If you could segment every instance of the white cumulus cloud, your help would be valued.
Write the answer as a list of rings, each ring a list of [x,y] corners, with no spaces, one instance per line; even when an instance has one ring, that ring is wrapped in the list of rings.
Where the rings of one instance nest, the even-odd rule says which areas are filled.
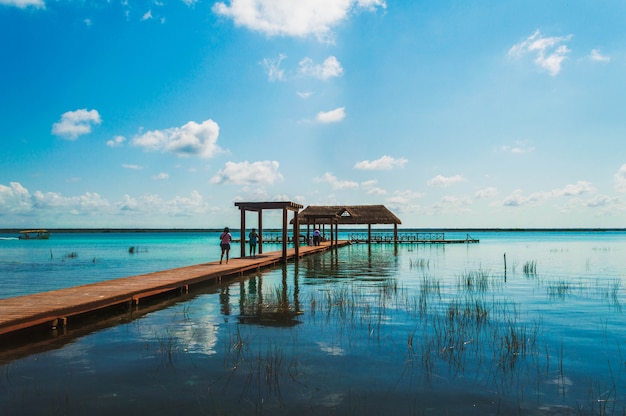
[[[345,112],[345,107],[339,107],[339,108],[326,112],[319,112],[316,117],[316,120],[321,123],[329,123],[338,122],[344,119],[346,115]]]
[[[217,14],[233,19],[235,25],[240,26],[272,36],[285,36],[302,37],[314,34],[319,40],[328,41],[332,38],[331,33],[333,28],[346,19],[351,11],[365,10],[373,11],[379,8],[387,8],[384,0],[278,0],[231,0],[227,2],[218,2],[214,4],[212,10]]]
[[[409,161],[404,158],[395,158],[385,155],[380,158],[372,161],[366,160],[358,162],[354,165],[354,169],[369,170],[390,170],[396,167],[402,168]]]
[[[259,161],[251,163],[247,161],[239,163],[231,162],[227,162],[223,168],[211,179],[211,183],[218,184],[256,185],[261,184],[272,184],[283,179],[282,175],[278,172],[279,164],[277,161]]]
[[[11,213],[27,211],[32,208],[32,203],[29,191],[17,182],[12,182],[7,186],[0,184],[0,211],[7,213]]]
[[[520,58],[528,54],[534,55],[534,63],[543,69],[548,71],[554,77],[560,73],[562,62],[566,59],[567,55],[570,51],[568,47],[564,43],[570,40],[573,35],[549,37],[543,37],[538,29],[531,36],[510,48],[508,53],[510,57]]]
[[[153,130],[137,136],[132,139],[132,144],[142,148],[147,151],[154,151],[169,152],[181,156],[198,156],[204,158],[209,158],[220,152],[221,148],[217,144],[219,133],[219,127],[217,123],[210,119],[208,119],[199,124],[193,121],[187,123],[181,127],[177,127],[161,130]]]
[[[80,109],[75,111],[69,111],[63,114],[60,121],[52,125],[52,133],[56,135],[73,141],[82,135],[91,133],[93,125],[99,125],[102,121],[97,110]]]

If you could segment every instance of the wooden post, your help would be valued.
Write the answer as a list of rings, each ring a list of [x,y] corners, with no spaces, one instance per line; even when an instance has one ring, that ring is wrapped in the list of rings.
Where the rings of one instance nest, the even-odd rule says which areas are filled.
[[[262,210],[261,208],[258,212],[258,235],[259,233],[258,242],[258,253],[261,254],[263,253],[262,244],[263,244],[263,240],[262,233],[263,235],[262,216]]]
[[[295,260],[297,261],[299,257],[299,239],[300,235],[299,218],[298,211],[294,211],[294,222],[293,226],[294,242],[295,256]]]
[[[241,216],[240,225],[240,255],[242,258],[245,257],[245,226],[246,226],[245,222],[245,218],[246,210],[242,208],[243,209],[240,209]]]
[[[287,233],[288,226],[288,222],[287,209],[283,207],[283,223],[282,236],[283,240],[282,245],[282,256],[283,262],[287,262],[287,249],[288,231]]]

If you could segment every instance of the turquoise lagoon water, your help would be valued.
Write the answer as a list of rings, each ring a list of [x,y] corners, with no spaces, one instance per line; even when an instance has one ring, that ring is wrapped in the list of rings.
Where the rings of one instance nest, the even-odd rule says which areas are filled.
[[[368,414],[537,415],[624,414],[626,410],[626,332],[623,306],[626,301],[626,232],[533,232],[471,232],[479,244],[424,245],[356,244],[217,285],[193,289],[189,295],[165,302],[153,311],[115,325],[106,325],[77,336],[60,336],[52,344],[27,352],[0,347],[0,415],[46,414],[247,414]],[[48,241],[18,241],[8,235],[0,236],[0,297],[4,298],[210,261],[219,258],[217,233],[178,233],[56,234]],[[447,233],[445,238],[466,238],[464,233]],[[266,252],[280,247],[265,245]]]

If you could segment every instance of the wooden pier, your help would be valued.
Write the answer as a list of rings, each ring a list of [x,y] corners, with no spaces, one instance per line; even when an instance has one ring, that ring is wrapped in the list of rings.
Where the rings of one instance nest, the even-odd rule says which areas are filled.
[[[190,286],[215,282],[219,282],[223,279],[241,276],[247,272],[260,270],[284,262],[283,251],[275,251],[250,257],[231,258],[228,263],[217,261],[90,284],[69,288],[4,299],[0,299],[0,336],[15,334],[25,330],[44,329],[50,330],[65,327],[73,318],[119,306],[129,306],[138,305],[142,300],[166,294],[187,294]],[[333,247],[328,243],[323,243],[319,246],[300,246],[297,254],[294,248],[287,250],[287,260],[329,250]],[[350,241],[338,241],[338,247],[350,244]]]
[[[404,233],[397,235],[397,237],[389,233],[381,233],[373,234],[372,233],[368,240],[368,234],[362,233],[353,233],[349,235],[349,241],[352,243],[387,243],[391,244],[398,243],[429,244],[468,244],[479,243],[479,240],[472,237],[468,234],[466,234],[465,238],[447,239],[444,232],[417,232],[415,233]]]

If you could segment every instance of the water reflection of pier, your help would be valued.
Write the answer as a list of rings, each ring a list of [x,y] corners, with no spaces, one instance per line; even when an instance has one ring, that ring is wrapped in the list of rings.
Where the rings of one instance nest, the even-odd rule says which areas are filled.
[[[289,280],[287,268],[283,265],[281,284],[277,287],[268,287],[264,286],[263,274],[260,273],[235,283],[224,284],[220,289],[220,295],[221,312],[226,316],[231,315],[231,290],[236,290],[238,285],[239,312],[238,317],[239,323],[248,324],[288,327],[299,324],[298,316],[303,314],[300,303],[299,295],[298,268],[295,268],[292,284],[292,290],[289,289]]]

